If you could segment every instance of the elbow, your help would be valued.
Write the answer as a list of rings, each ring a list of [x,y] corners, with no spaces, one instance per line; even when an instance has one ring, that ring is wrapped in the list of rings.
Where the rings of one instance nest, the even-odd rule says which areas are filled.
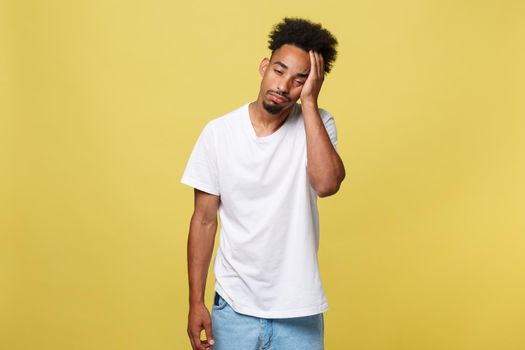
[[[333,192],[325,191],[327,192],[319,191],[317,193],[318,197],[323,198],[330,196],[336,193],[337,192]]]
[[[315,191],[319,197],[327,197],[332,195],[338,192],[342,183],[346,176],[346,172],[344,166],[341,161],[341,165],[333,170],[324,171],[320,173],[316,172],[312,169],[308,167],[308,174],[310,181],[311,186]]]
[[[329,182],[326,182],[322,184],[317,184],[312,186],[316,192],[318,196],[322,198],[330,196],[335,194],[339,191],[341,184],[344,179],[346,175],[344,171],[338,176],[338,177]]]
[[[339,191],[342,180],[340,181],[335,181],[331,183],[325,184],[321,186],[314,187],[315,191],[316,191],[318,196],[322,198],[330,196],[335,194]]]
[[[338,192],[340,185],[335,185],[337,186],[326,186],[316,189],[317,195],[322,198],[327,197],[333,195]]]

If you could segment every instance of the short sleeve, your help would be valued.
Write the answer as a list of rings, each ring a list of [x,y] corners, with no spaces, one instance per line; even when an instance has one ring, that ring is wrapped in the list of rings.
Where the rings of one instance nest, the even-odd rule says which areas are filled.
[[[202,131],[192,151],[180,182],[182,183],[208,193],[219,196],[220,194],[218,177],[217,156],[215,144],[215,140],[213,127],[213,123],[209,122]]]
[[[325,110],[321,109],[319,109],[320,115],[323,122],[325,126],[325,128],[332,143],[334,147],[337,150],[336,146],[338,142],[337,135],[337,131],[335,122],[334,118],[330,113]]]

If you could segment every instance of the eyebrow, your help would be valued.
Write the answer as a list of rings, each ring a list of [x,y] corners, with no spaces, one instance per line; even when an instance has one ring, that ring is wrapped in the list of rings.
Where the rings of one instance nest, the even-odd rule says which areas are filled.
[[[273,64],[276,64],[280,66],[285,69],[288,69],[288,66],[281,62],[281,61],[277,61]],[[309,74],[310,73],[297,73],[296,75],[299,77],[303,78],[307,78]]]

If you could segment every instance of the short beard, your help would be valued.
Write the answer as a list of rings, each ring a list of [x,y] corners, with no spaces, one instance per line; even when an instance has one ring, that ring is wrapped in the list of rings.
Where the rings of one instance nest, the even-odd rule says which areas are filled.
[[[262,104],[265,110],[271,114],[276,115],[280,113],[283,109],[284,108],[283,106],[275,105],[270,105],[263,101]]]

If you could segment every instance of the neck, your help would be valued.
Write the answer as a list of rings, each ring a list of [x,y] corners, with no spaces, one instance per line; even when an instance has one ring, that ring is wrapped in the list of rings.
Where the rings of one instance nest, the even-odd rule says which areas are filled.
[[[267,111],[263,106],[261,97],[257,99],[257,100],[249,104],[249,113],[252,124],[257,131],[261,131],[261,133],[272,133],[278,129],[282,125],[289,115],[293,106],[283,109],[280,113],[276,114],[272,114]]]

